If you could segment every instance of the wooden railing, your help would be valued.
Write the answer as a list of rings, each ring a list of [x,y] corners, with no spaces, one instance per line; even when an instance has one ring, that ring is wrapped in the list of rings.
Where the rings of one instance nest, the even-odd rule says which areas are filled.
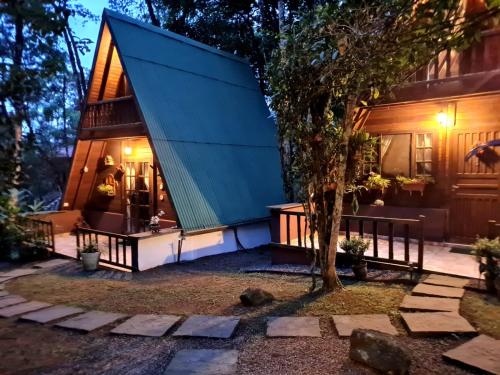
[[[450,50],[442,51],[437,58],[430,63],[411,77],[410,81],[415,82],[419,82],[435,80],[461,76],[467,74],[485,72],[500,69],[500,30],[489,30],[481,32],[481,40],[464,51],[458,52]]]
[[[134,101],[132,96],[127,96],[127,97],[105,100],[93,103],[88,103],[85,110],[82,121],[82,128],[99,128],[119,125],[139,123],[141,121]]]
[[[347,239],[350,239],[355,225],[358,235],[363,238],[369,232],[371,232],[371,241],[373,248],[373,255],[364,257],[370,261],[389,263],[404,266],[415,266],[420,272],[423,268],[424,250],[424,223],[425,217],[421,215],[416,219],[385,218],[379,217],[348,215],[342,215],[342,225]],[[280,216],[285,216],[286,245],[307,249],[311,247],[310,232],[305,219],[305,213],[300,211],[288,211],[284,210],[279,212]],[[404,248],[403,257],[399,259],[395,256],[394,246],[395,240],[395,228],[400,230]],[[414,265],[410,258],[410,252],[411,232],[418,244],[417,262]],[[379,240],[382,232],[386,234],[388,250],[387,256],[383,256],[380,251],[380,244]],[[296,243],[291,240],[296,238]]]
[[[29,217],[23,217],[20,225],[24,228],[27,239],[27,243],[28,242],[35,245],[41,245],[53,252],[55,251],[55,241],[54,236],[53,225],[52,221],[48,221],[44,220],[36,219]]]
[[[138,238],[130,236],[108,232],[85,228],[78,228],[76,233],[77,237],[77,248],[80,249],[91,243],[95,244],[101,252],[100,263],[111,265],[135,271],[139,271],[138,262]],[[78,250],[77,258],[80,259],[80,254]]]
[[[489,220],[488,223],[488,237],[489,239],[493,239],[500,236],[500,223],[498,223],[494,220]]]

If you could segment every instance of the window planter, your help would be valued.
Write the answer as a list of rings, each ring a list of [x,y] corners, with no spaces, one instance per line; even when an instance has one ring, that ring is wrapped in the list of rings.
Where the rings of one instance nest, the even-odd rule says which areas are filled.
[[[427,182],[421,181],[417,181],[413,182],[409,182],[403,183],[401,185],[402,190],[409,191],[409,192],[411,196],[414,191],[416,192],[420,192],[420,193],[422,197],[425,189],[426,183]]]

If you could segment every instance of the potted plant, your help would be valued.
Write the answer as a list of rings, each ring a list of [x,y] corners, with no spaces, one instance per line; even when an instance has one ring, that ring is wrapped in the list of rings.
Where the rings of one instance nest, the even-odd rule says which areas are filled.
[[[497,292],[498,297],[500,298],[500,289],[496,287],[500,282],[500,236],[494,239],[480,238],[479,237],[473,245],[475,254],[479,263],[479,269],[480,273],[484,273],[486,287],[489,292],[493,293]]]
[[[85,245],[82,249],[78,249],[82,260],[83,269],[86,271],[95,271],[98,267],[100,255],[100,252],[96,243],[91,242]]]
[[[97,186],[97,192],[98,192],[103,195],[106,196],[112,197],[115,196],[115,188],[111,185],[106,184],[102,183]]]
[[[354,237],[350,239],[344,239],[339,245],[342,250],[347,254],[351,261],[353,272],[357,280],[365,280],[367,277],[367,264],[364,258],[364,252],[368,249],[370,241],[365,241],[359,237]]]
[[[386,189],[390,186],[391,183],[389,179],[384,178],[379,174],[371,172],[368,178],[364,183],[364,185],[367,189],[372,190],[379,192],[379,197],[375,200],[374,205],[383,206],[384,204],[382,198]]]
[[[427,176],[419,176],[415,178],[410,178],[403,176],[396,176],[396,180],[398,184],[402,190],[409,191],[411,196],[413,191],[419,191],[422,197],[424,192],[426,185],[430,183],[434,183],[434,178]]]

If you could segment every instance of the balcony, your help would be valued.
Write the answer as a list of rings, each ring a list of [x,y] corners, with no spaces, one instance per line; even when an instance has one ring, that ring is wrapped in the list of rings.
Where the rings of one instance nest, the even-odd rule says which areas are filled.
[[[126,96],[87,104],[81,123],[81,132],[80,139],[94,139],[145,135],[145,131],[140,118],[136,105],[132,96]]]
[[[451,50],[444,51],[432,62],[412,76],[408,83],[395,90],[396,97],[395,102],[410,101],[444,97],[475,94],[500,90],[500,29],[484,31],[481,36],[481,40],[466,50],[459,52]]]
[[[106,100],[87,104],[82,121],[82,128],[87,129],[107,127],[128,124],[135,124],[141,122],[135,103],[132,96],[128,96],[119,98]]]

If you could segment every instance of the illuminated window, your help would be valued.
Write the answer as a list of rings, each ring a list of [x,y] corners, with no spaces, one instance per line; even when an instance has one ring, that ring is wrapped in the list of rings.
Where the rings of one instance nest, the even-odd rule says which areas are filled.
[[[424,134],[416,134],[416,151],[415,155],[416,169],[416,176],[432,176],[432,150],[433,152],[432,143],[432,133],[426,133]]]

